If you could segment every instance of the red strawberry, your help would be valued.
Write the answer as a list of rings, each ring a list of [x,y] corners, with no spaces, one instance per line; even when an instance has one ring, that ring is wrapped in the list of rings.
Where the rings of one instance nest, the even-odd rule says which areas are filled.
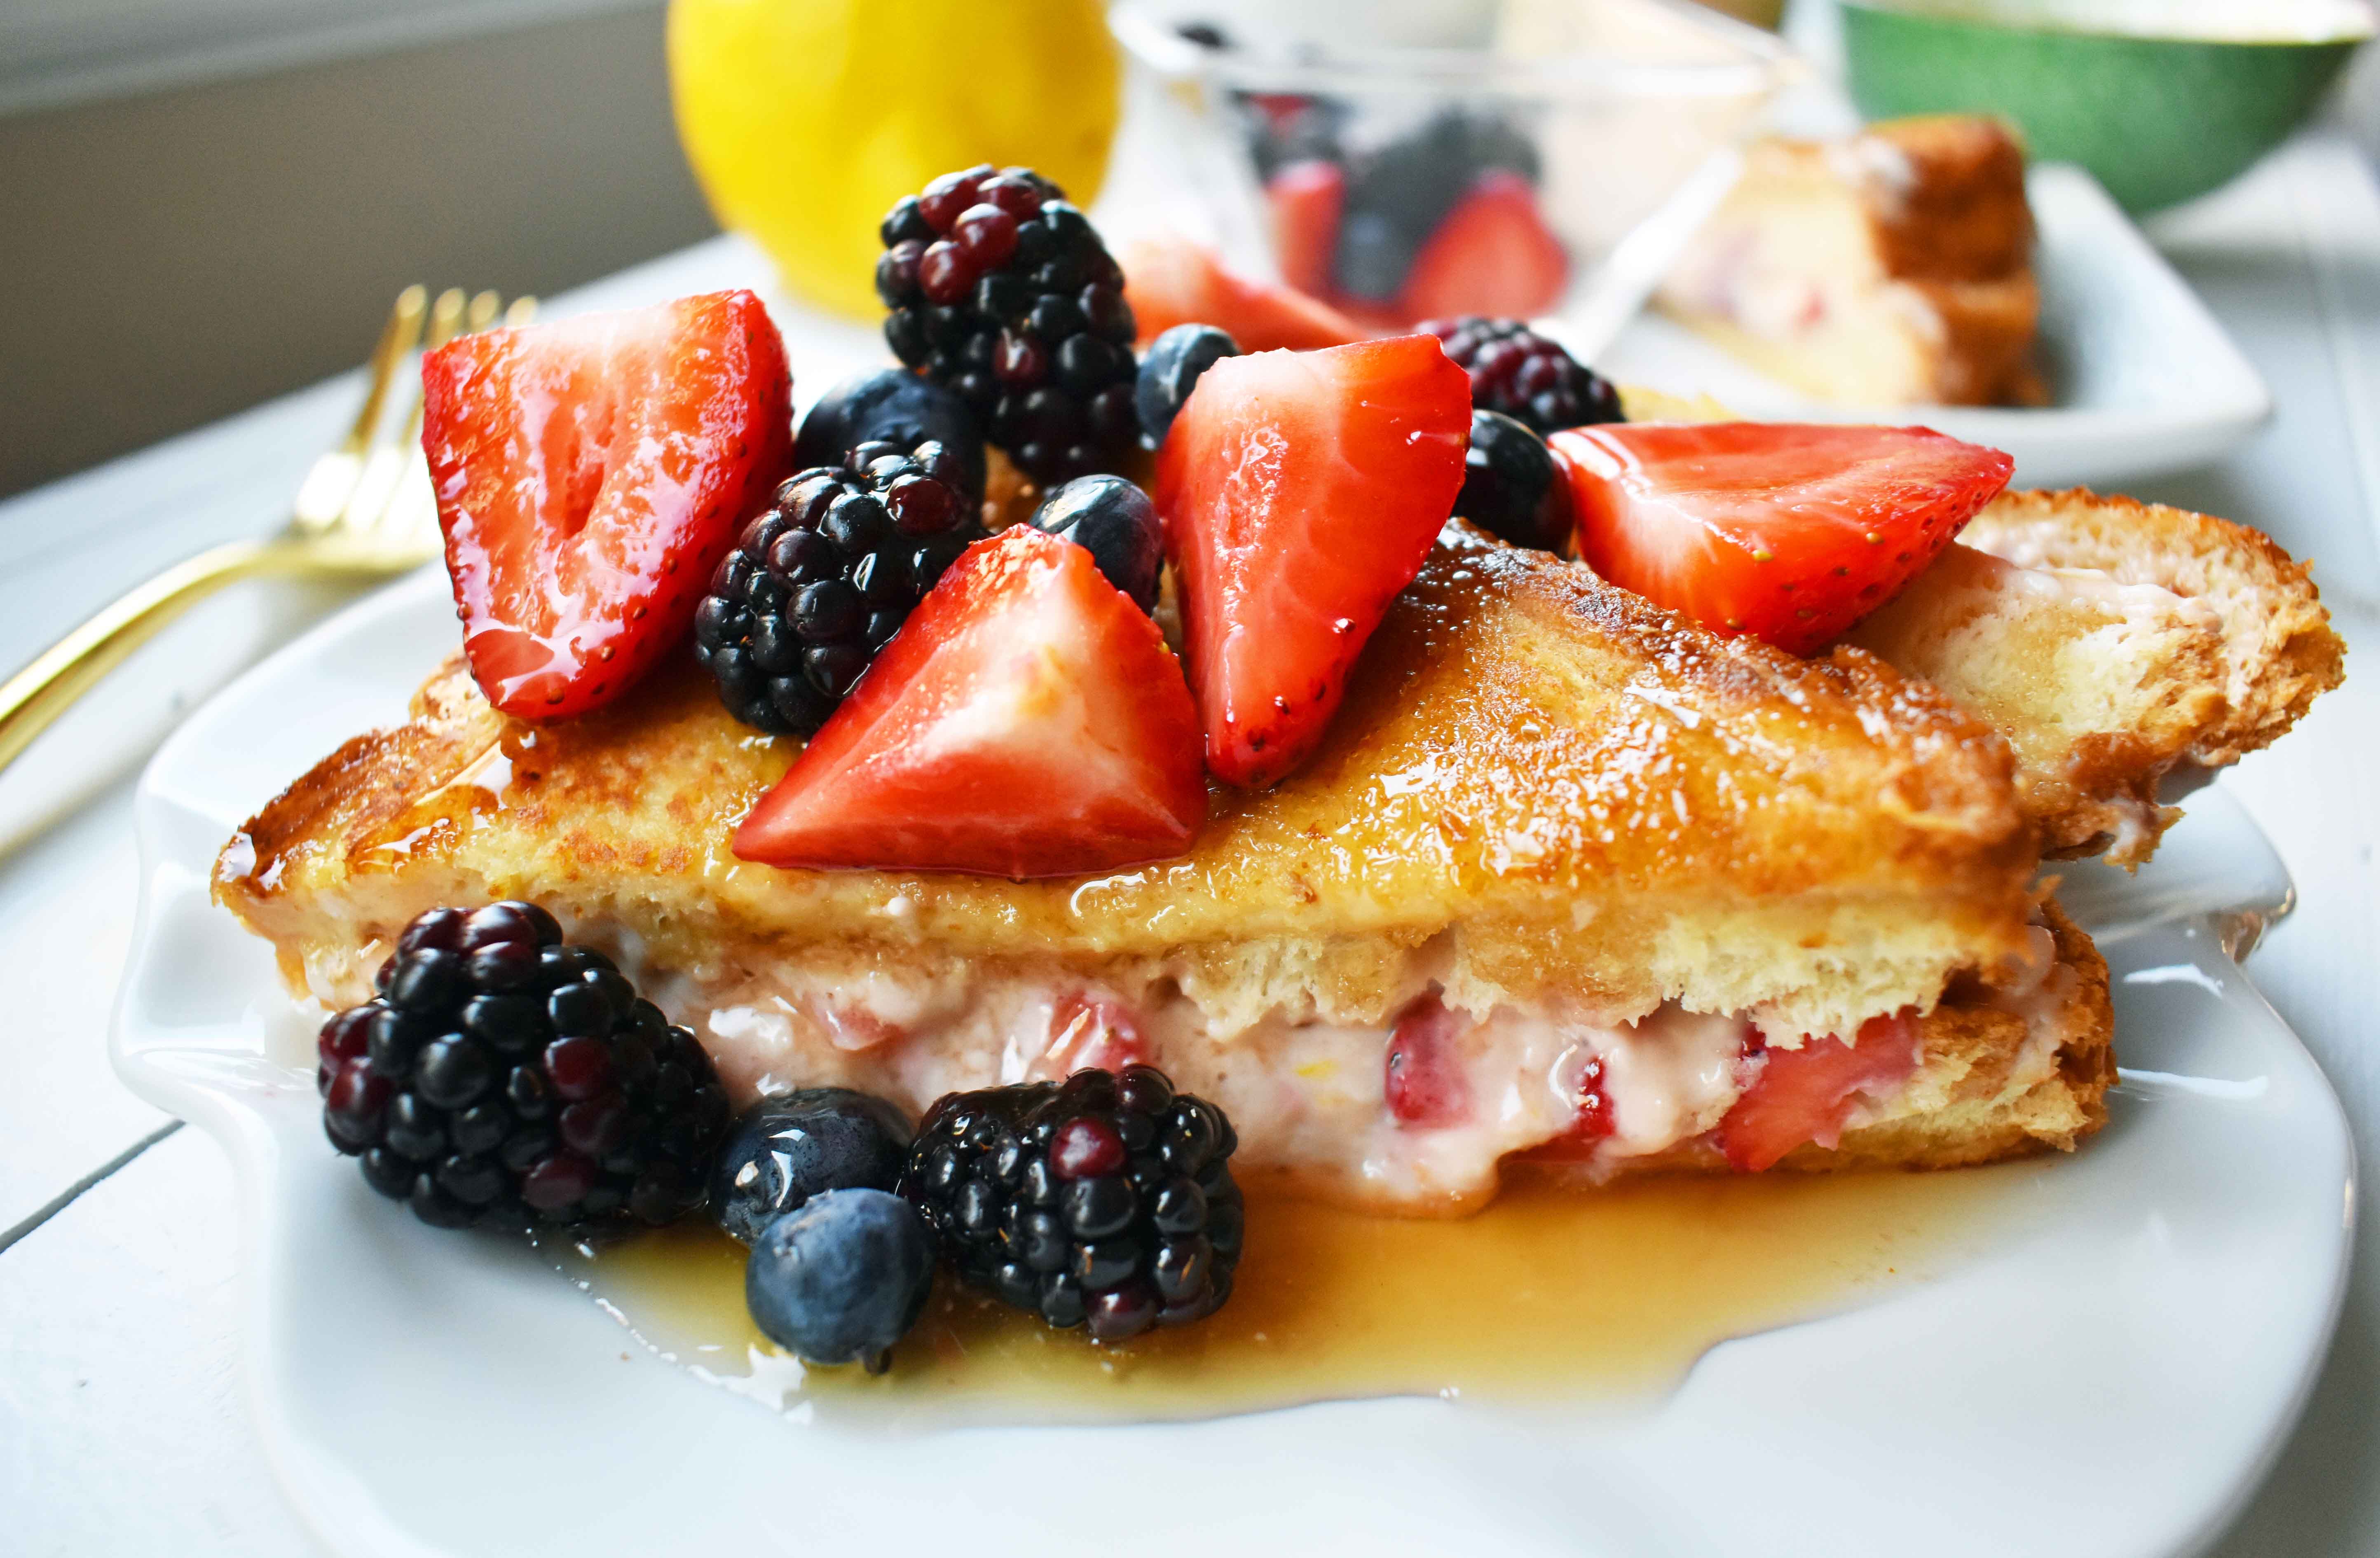
[[[1900,1084],[1915,1070],[1919,1058],[1919,1033],[1913,1018],[1905,1013],[1868,1020],[1851,1045],[1834,1036],[1807,1036],[1799,1049],[1767,1048],[1759,1073],[1718,1126],[1715,1139],[1731,1165],[1742,1171],[1767,1169],[1804,1141],[1832,1148],[1861,1092],[1881,1093]]]
[[[1199,762],[1196,715],[1180,668],[1153,622],[1103,577],[1088,550],[1027,525],[972,546],[930,591],[787,772],[735,830],[732,848],[738,858],[782,866],[965,871],[1022,878],[1114,869],[1181,853],[1204,818],[1207,796]]]
[[[610,701],[685,638],[712,571],[791,465],[790,382],[783,344],[761,302],[747,290],[697,296],[649,308],[462,337],[425,356],[423,437],[473,677],[494,706],[523,719],[552,719],[580,714]]]
[[[1385,1055],[1384,1099],[1392,1117],[1402,1125],[1429,1128],[1463,1123],[1473,1111],[1460,1041],[1466,1021],[1445,1007],[1439,996],[1432,993],[1413,1003],[1396,1019]]]
[[[1286,286],[1248,277],[1227,269],[1211,250],[1176,237],[1143,239],[1119,256],[1126,275],[1126,296],[1144,343],[1178,323],[1210,323],[1231,334],[1244,352],[1324,347],[1364,340],[1366,332],[1331,306]]]
[[[1205,722],[1208,767],[1228,783],[1258,788],[1283,778],[1315,749],[1341,699],[1348,670],[1394,598],[1415,575],[1463,484],[1470,411],[1469,380],[1429,336],[1405,336],[1307,353],[1271,353],[1223,359],[1202,375],[1160,452],[1154,495],[1181,596],[1185,658]]]
[[[1346,183],[1344,172],[1336,163],[1312,158],[1284,165],[1267,182],[1266,190],[1273,219],[1274,247],[1282,277],[1293,287],[1319,298],[1332,291],[1332,261]]]
[[[1609,424],[1557,432],[1549,441],[1569,469],[1582,558],[1601,576],[1718,632],[1749,632],[1793,654],[1812,654],[1883,604],[1929,562],[2006,484],[2013,468],[2010,455],[1918,428],[1725,423],[1721,424]]]
[[[1526,179],[1508,170],[1495,170],[1483,175],[1440,222],[1417,254],[1398,297],[1398,307],[1408,318],[1427,319],[1472,314],[1525,319],[1549,309],[1562,296],[1569,275],[1568,251],[1539,213],[1535,190]]]

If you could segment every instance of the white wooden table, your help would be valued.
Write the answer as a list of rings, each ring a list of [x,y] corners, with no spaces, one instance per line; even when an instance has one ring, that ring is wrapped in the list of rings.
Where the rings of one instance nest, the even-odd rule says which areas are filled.
[[[320,1553],[278,1494],[245,1409],[235,1301],[240,1262],[227,1168],[216,1148],[126,1093],[103,1058],[107,1015],[130,931],[136,880],[128,779],[174,715],[335,598],[261,586],[219,602],[172,633],[0,781],[0,840],[31,840],[0,862],[0,1554]],[[2269,379],[2281,406],[2274,427],[2222,464],[2137,492],[2253,523],[2317,564],[2324,593],[2350,645],[2350,677],[2282,746],[2226,777],[2277,844],[2300,886],[2301,906],[2255,955],[2250,972],[2317,1056],[2349,1106],[2367,1164],[2380,1156],[2380,187],[2342,139],[2319,131],[2300,140],[2238,187],[2154,234]],[[346,418],[357,389],[343,379],[0,506],[0,667],[18,664],[103,599],[176,557],[276,524],[307,463]],[[2380,1553],[2380,1221],[2368,1218],[2338,1343],[2300,1431],[2220,1552],[2230,1558]],[[759,278],[758,260],[723,239],[613,278],[573,301],[631,301]]]

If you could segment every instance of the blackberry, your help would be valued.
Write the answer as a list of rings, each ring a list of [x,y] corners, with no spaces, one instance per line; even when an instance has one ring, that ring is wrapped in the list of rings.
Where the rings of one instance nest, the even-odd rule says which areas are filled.
[[[1123,274],[1086,217],[1050,182],[1028,169],[982,166],[941,176],[895,205],[883,221],[876,288],[889,309],[884,336],[901,363],[952,389],[973,409],[990,438],[1027,477],[1048,488],[1082,474],[1119,469],[1135,447],[1138,429],[1133,404],[1135,320],[1123,296]]]
[[[439,907],[414,919],[377,973],[375,998],[329,1019],[317,1041],[326,1132],[336,1148],[358,1158],[366,1181],[434,1226],[668,1223],[701,1204],[712,1155],[727,1119],[727,1099],[708,1057],[688,1030],[670,1025],[600,951],[565,943],[553,919],[535,904],[502,901],[469,912]]]
[[[1183,1325],[1208,1316],[1228,1298],[1243,1240],[1244,1204],[1228,1165],[1237,1140],[1220,1108],[1173,1088],[1154,1068],[1133,1065],[1120,1074],[1081,1070],[1062,1083],[1022,1084],[946,1095],[930,1109],[912,1148],[900,1189],[938,1233],[945,1254],[966,1281],[1062,1328],[1086,1324],[1095,1340],[1121,1341],[1156,1325]]]
[[[956,452],[930,440],[909,451],[889,442],[862,443],[844,465],[804,470],[779,486],[774,507],[754,519],[717,570],[696,615],[696,652],[735,719],[768,732],[810,734],[818,729],[943,572],[983,531],[974,505],[965,495],[964,467]]]
[[[1568,550],[1572,516],[1569,486],[1546,443],[1534,429],[1516,419],[1493,410],[1473,411],[1463,481],[1453,513],[1512,544],[1560,553]]]
[[[1474,408],[1501,412],[1544,435],[1568,428],[1624,420],[1617,391],[1608,380],[1571,356],[1560,344],[1531,331],[1524,321],[1476,315],[1424,321],[1415,331],[1439,337],[1448,356],[1470,374]]]

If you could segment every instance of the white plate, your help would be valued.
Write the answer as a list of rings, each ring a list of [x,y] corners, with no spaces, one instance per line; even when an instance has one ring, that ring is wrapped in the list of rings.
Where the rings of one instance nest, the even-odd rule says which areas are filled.
[[[2013,454],[2016,485],[2046,488],[2135,480],[2213,463],[2270,417],[2272,398],[2262,378],[2188,286],[2092,177],[2077,166],[2052,164],[2031,169],[2027,186],[2038,232],[2035,263],[2044,302],[2039,337],[2056,396],[2052,407],[2037,410],[1937,406],[1849,408],[1815,401],[1765,376],[1665,317],[1648,311],[1631,323],[1596,366],[1612,378],[1682,393],[1706,393],[1744,417],[1760,419],[1917,423]]]
[[[685,1552],[1075,1552],[1126,1540],[1139,1554],[1323,1552],[1692,1554],[2179,1554],[2205,1540],[2247,1495],[2290,1424],[2326,1346],[2346,1273],[2353,1165],[2339,1106],[2308,1056],[2216,945],[2214,911],[2277,908],[2289,886],[2259,835],[2216,791],[2188,827],[2220,840],[2187,853],[2178,877],[2091,888],[2119,984],[2119,1045],[2131,1074],[2091,1149],[2025,1180],[2023,1215],[1943,1276],[1851,1311],[1719,1345],[1670,1397],[1631,1408],[1518,1414],[1432,1398],[1343,1402],[1192,1424],[901,1432],[790,1424],[652,1359],[524,1249],[438,1234],[390,1211],[322,1141],[310,1076],[265,1058],[267,1025],[288,1017],[265,948],[208,901],[209,863],[232,827],[287,779],[356,730],[394,717],[455,633],[442,577],[429,572],[374,598],[267,662],[200,712],[161,751],[138,796],[146,895],[112,1042],[127,1082],[222,1139],[237,1166],[247,1250],[247,1358],[266,1450],[304,1517],[342,1554],[637,1555]]]

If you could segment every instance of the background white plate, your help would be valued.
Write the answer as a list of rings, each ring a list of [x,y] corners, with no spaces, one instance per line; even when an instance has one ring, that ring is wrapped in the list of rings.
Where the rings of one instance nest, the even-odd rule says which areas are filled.
[[[1188,1425],[886,1433],[791,1424],[649,1358],[524,1249],[437,1234],[389,1211],[322,1141],[310,1075],[265,1059],[267,1026],[288,1018],[266,950],[207,900],[211,858],[236,824],[301,768],[368,723],[393,719],[455,633],[442,577],[431,570],[372,598],[268,661],[201,711],[159,754],[138,797],[146,891],[112,1046],[127,1083],[222,1139],[241,1180],[251,1383],[266,1450],[304,1517],[341,1553],[627,1555],[681,1552],[1065,1552],[1127,1541],[1136,1553],[1363,1552],[2171,1555],[2204,1542],[2246,1496],[2300,1407],[2334,1322],[2346,1269],[2354,1170],[2338,1105],[2309,1057],[2216,944],[2214,912],[2283,900],[2288,880],[2242,814],[2210,792],[2189,827],[2222,838],[2170,882],[2144,870],[2141,896],[2093,889],[2118,987],[2119,1044],[2131,1072],[2104,1136],[2080,1156],[2030,1178],[2011,1229],[1944,1278],[1855,1310],[1720,1345],[1668,1400],[1625,1412],[1509,1413],[1433,1399],[1352,1401]]]
[[[1608,377],[1682,393],[1706,393],[1748,419],[1917,423],[2013,454],[2019,487],[2058,487],[2134,480],[2212,463],[2261,426],[2271,416],[2272,399],[2263,380],[2197,297],[2088,173],[2073,165],[2046,164],[2030,170],[2027,187],[2038,231],[2035,261],[2044,303],[2039,337],[2055,395],[2053,406],[2037,410],[1937,406],[1849,408],[1818,402],[1766,377],[1661,314],[1640,314],[1595,364]]]

